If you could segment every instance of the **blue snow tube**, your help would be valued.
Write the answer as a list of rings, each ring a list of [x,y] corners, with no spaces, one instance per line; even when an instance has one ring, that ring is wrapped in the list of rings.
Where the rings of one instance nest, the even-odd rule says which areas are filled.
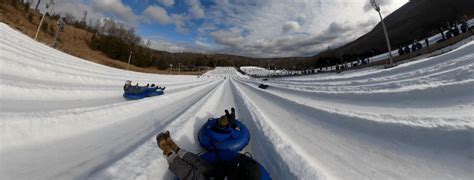
[[[156,96],[164,94],[163,90],[155,87],[141,87],[134,86],[130,87],[124,91],[123,97],[133,100],[142,99],[146,97]]]
[[[238,177],[238,179],[251,179],[270,180],[271,178],[269,172],[259,163],[246,155],[233,151],[221,150],[216,151],[210,151],[200,155],[200,157],[216,167],[220,171],[224,171],[223,174],[231,174]]]
[[[248,128],[244,124],[237,120],[236,119],[236,123],[240,130],[238,130],[228,127],[224,130],[216,131],[216,125],[219,118],[210,118],[202,127],[199,131],[198,135],[198,139],[201,146],[210,151],[215,150],[226,150],[238,152],[242,150],[246,146],[248,145],[250,138],[250,134]]]

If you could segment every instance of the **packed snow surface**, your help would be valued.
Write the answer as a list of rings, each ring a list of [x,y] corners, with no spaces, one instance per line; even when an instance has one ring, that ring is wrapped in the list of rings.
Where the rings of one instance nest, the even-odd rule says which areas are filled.
[[[448,53],[403,64],[391,69],[354,71],[337,74],[328,74],[282,78],[263,81],[239,74],[234,68],[219,67],[201,76],[160,75],[131,72],[103,66],[74,57],[34,41],[2,23],[0,29],[0,179],[171,179],[173,176],[154,139],[157,133],[168,129],[179,146],[195,153],[203,152],[197,141],[197,131],[208,118],[221,116],[226,108],[236,107],[238,118],[249,127],[252,136],[250,144],[245,150],[268,169],[273,179],[473,179],[474,170],[474,42],[469,42]],[[164,95],[128,102],[122,96],[125,79],[142,84],[153,83],[167,87]],[[257,87],[261,82],[271,86],[265,91]]]

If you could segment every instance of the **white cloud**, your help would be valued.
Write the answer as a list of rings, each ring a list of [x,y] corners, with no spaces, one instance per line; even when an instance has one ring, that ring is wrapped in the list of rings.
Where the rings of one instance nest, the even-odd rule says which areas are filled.
[[[180,45],[176,43],[172,43],[164,40],[158,39],[160,40],[151,40],[150,43],[151,43],[150,47],[153,49],[154,49],[171,52],[175,53],[176,52],[183,52],[189,50],[183,46]]]
[[[119,0],[92,0],[91,3],[92,8],[98,11],[108,14],[126,22],[131,23],[136,23],[139,18],[135,15],[130,7],[124,4]]]
[[[241,47],[245,41],[245,39],[242,35],[241,31],[240,30],[236,28],[231,28],[233,29],[225,30],[219,30],[211,33],[211,35],[218,44],[220,44],[232,47],[237,48]]]
[[[82,20],[82,19],[84,15],[84,11],[87,11],[87,20],[91,19],[95,19],[94,20],[103,18],[104,16],[102,12],[94,10],[92,7],[85,4],[81,1],[58,1],[60,2],[55,2],[55,6],[52,13],[59,14],[61,14],[61,16],[65,16],[66,12],[72,15],[78,20]],[[41,12],[43,12],[46,10],[45,5],[46,3],[42,4],[38,7]],[[36,4],[32,2],[32,8],[34,8]]]
[[[284,23],[282,27],[282,32],[285,33],[293,31],[297,31],[300,27],[301,26],[297,23],[299,22],[293,21],[288,21]]]
[[[167,24],[171,23],[171,19],[166,10],[163,8],[159,6],[148,6],[143,13],[144,16],[152,19],[159,22],[161,24]]]
[[[367,13],[364,8],[368,0],[274,0],[245,1],[241,0],[220,0],[206,10],[206,15],[203,26],[210,27],[222,27],[218,30],[207,30],[210,28],[200,27],[200,34],[209,33],[218,47],[224,47],[220,50],[235,54],[242,55],[260,57],[299,56],[304,56],[313,55],[324,49],[329,45],[333,47],[342,45],[355,39],[368,32],[378,22],[372,20],[377,18],[377,13]],[[408,1],[409,0],[401,0],[393,1],[385,0],[382,10],[386,11],[387,15]],[[236,26],[241,30],[237,33],[233,32],[230,28],[235,28]]]
[[[151,19],[159,22],[162,24],[168,24],[173,23],[175,26],[175,30],[180,33],[185,34],[189,32],[188,26],[190,25],[191,19],[198,19],[204,17],[204,11],[199,1],[197,0],[187,0],[186,3],[190,7],[189,12],[191,14],[168,14],[167,10],[159,6],[149,6],[143,13],[146,19]],[[168,5],[174,4],[174,1],[159,0],[162,4],[168,3]]]
[[[172,52],[176,53],[177,52],[187,52],[206,53],[210,53],[209,49],[210,49],[208,44],[199,40],[197,40],[194,42],[171,42],[162,37],[156,36],[152,36],[154,37],[148,37],[144,38],[144,41],[150,41],[150,48],[163,51]]]
[[[186,27],[186,22],[187,20],[185,16],[184,15],[172,14],[171,17],[175,25],[176,31],[183,34],[188,33],[189,31]]]
[[[180,14],[172,14],[162,7],[176,6],[179,1],[169,0],[156,0],[160,5],[148,6],[141,15],[143,19],[133,13],[132,8],[118,0],[78,0],[76,1],[60,1],[56,2],[55,12],[68,12],[80,19],[86,9],[88,13],[88,18],[100,19],[106,17],[122,21],[131,26],[135,26],[142,20],[154,21],[163,24],[174,24],[176,31],[184,34],[189,33],[192,28],[196,29],[198,33],[198,39],[205,37],[206,41],[195,41],[187,44],[179,43],[174,45],[170,42],[160,40],[160,49],[174,51],[208,51],[258,57],[305,56],[312,55],[324,49],[328,46],[335,47],[342,45],[355,39],[372,29],[378,22],[378,15],[370,7],[367,0],[260,0],[256,1],[244,0],[215,0],[212,5],[206,7],[201,4],[199,0],[183,0],[187,12]],[[409,0],[378,0],[382,9],[383,16],[387,16]],[[196,24],[195,19],[203,20],[203,24]],[[136,0],[132,2],[144,3],[148,0]]]
[[[190,5],[189,12],[191,13],[192,17],[197,19],[204,18],[205,13],[203,8],[199,0],[186,0],[186,3],[189,7]]]
[[[164,6],[169,7],[173,6],[175,3],[175,1],[173,0],[156,0],[159,2],[164,5]]]

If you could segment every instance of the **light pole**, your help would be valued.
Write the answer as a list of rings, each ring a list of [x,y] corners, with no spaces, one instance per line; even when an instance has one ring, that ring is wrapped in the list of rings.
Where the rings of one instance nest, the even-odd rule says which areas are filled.
[[[42,16],[42,17],[38,26],[37,31],[35,37],[35,39],[36,41],[39,34],[40,29],[43,21],[46,14],[47,13],[49,13],[49,11],[48,11],[51,4],[53,8],[52,8],[53,10],[55,5],[53,1],[54,0],[50,0],[50,3],[47,3],[46,6],[46,10]]]
[[[391,51],[391,47],[388,35],[384,21],[380,11],[381,10],[379,5],[377,4],[376,0],[370,0],[370,2],[371,4],[378,13],[381,20],[381,21],[383,28],[387,44],[389,53],[389,62],[387,67],[392,67],[393,65],[393,57]]]

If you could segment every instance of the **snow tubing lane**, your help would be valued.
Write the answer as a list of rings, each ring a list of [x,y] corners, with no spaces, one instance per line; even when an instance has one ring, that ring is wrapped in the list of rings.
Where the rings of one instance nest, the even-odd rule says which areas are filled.
[[[210,118],[203,126],[198,133],[198,139],[201,146],[209,151],[216,150],[214,149],[221,150],[226,150],[238,152],[247,146],[250,140],[250,134],[248,128],[242,123],[238,120],[236,120],[236,125],[240,128],[240,132],[230,127],[226,129],[229,133],[221,133],[213,131],[212,128],[217,122],[218,118]]]
[[[123,97],[127,98],[128,99],[133,100],[142,99],[147,97],[158,96],[164,94],[163,90],[155,88],[146,88],[146,87],[139,90],[142,92],[138,93],[135,93],[127,91],[124,92]]]
[[[271,178],[269,172],[259,163],[246,155],[233,151],[221,150],[216,151],[212,151],[204,153],[200,157],[216,167],[220,171],[225,171],[222,173],[229,175],[231,174],[235,176],[236,174],[241,179],[251,179],[270,180]]]

